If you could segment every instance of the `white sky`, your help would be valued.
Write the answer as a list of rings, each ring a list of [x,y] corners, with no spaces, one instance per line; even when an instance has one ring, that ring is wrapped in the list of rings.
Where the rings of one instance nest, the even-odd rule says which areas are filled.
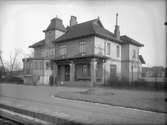
[[[165,8],[165,0],[121,0],[115,1],[117,0],[110,1],[106,0],[98,1],[61,1],[44,1],[23,1],[25,2],[17,1],[1,1],[0,4],[0,48],[3,52],[2,55],[4,60],[8,60],[11,53],[16,49],[21,49],[25,53],[30,53],[30,48],[28,46],[44,38],[44,34],[42,31],[46,29],[49,24],[51,19],[57,16],[62,19],[65,26],[69,25],[70,15],[78,16],[77,17],[79,23],[93,19],[97,18],[99,16],[105,28],[113,32],[114,32],[115,20],[115,15],[117,11],[119,14],[119,22],[121,35],[125,34],[138,41],[144,44],[144,47],[140,49],[140,53],[144,58],[148,66],[160,65],[165,66],[166,48],[166,33],[164,24],[166,17]]]

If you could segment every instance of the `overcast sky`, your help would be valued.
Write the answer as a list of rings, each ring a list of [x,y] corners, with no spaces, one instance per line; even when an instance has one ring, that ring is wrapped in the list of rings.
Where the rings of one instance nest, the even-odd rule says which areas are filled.
[[[28,46],[44,38],[44,34],[42,31],[46,29],[49,24],[51,19],[57,16],[62,19],[65,26],[69,25],[70,16],[72,15],[77,16],[78,22],[79,23],[97,18],[99,16],[105,28],[113,32],[114,32],[115,16],[117,11],[119,15],[118,23],[119,21],[121,35],[125,34],[134,39],[144,44],[144,47],[140,49],[140,53],[144,57],[147,66],[161,65],[165,67],[166,47],[166,33],[164,24],[166,16],[165,0],[123,0],[115,1],[117,0],[110,1],[106,0],[98,1],[69,1],[51,1],[42,1],[23,1],[25,2],[17,1],[1,1],[0,4],[0,48],[3,52],[2,55],[4,60],[8,60],[11,53],[16,49],[20,49],[25,53],[23,54],[30,53],[30,48]]]

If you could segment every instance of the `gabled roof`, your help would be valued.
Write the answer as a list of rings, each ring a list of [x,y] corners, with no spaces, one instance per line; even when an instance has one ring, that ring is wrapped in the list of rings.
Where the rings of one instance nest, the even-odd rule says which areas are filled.
[[[144,46],[144,45],[129,37],[125,35],[122,35],[120,38],[123,42],[125,44],[129,43],[140,47],[143,46]]]
[[[144,63],[145,65],[145,61],[142,56],[143,55],[139,55],[139,59],[143,65]]]
[[[29,46],[29,48],[33,48],[41,46],[45,44],[45,40],[44,39],[40,41],[35,43],[34,44]]]
[[[66,30],[66,29],[63,24],[61,19],[60,19],[56,17],[57,18],[54,18],[52,19],[50,24],[49,25],[45,31],[44,29],[44,32],[52,30],[56,30],[54,29],[59,30],[65,32]]]
[[[70,40],[86,37],[91,36],[98,36],[103,38],[106,39],[112,40],[116,42],[121,43],[121,41],[120,41],[115,38],[113,33],[105,29],[102,24],[100,20],[99,19],[96,19],[82,23],[74,25],[68,28],[68,29],[65,34],[61,36],[57,39],[56,38],[55,42],[60,42]]]
[[[125,35],[122,35],[120,38],[120,40],[116,39],[113,33],[106,29],[104,27],[101,22],[99,18],[82,23],[71,26],[66,29],[63,24],[61,19],[60,19],[56,17],[51,20],[51,22],[48,27],[44,32],[51,30],[53,30],[57,29],[62,31],[65,32],[65,33],[54,41],[52,42],[62,42],[77,39],[92,36],[96,36],[100,37],[104,39],[110,40],[117,43],[124,44],[131,44],[135,45],[139,47],[144,46],[144,45]],[[45,41],[46,40],[42,40],[38,42],[28,47],[33,48],[43,45],[44,45]]]

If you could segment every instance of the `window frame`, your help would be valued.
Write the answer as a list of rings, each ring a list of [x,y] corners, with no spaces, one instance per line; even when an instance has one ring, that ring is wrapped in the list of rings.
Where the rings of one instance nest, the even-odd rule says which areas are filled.
[[[86,42],[85,41],[81,41],[80,44],[80,53],[83,55],[87,54],[86,53]]]
[[[44,69],[43,68],[43,65],[41,60],[40,62],[40,70]]]
[[[119,59],[120,55],[120,46],[118,45],[116,46],[117,50],[117,56]]]
[[[35,69],[38,70],[38,62],[39,61],[35,60]]]
[[[50,62],[47,61],[45,65],[46,65],[46,70],[48,70],[50,66]]]
[[[59,52],[60,56],[66,56],[67,54],[67,46],[65,45],[63,45],[59,47]]]
[[[132,51],[132,58],[135,59],[136,59],[136,50],[134,48]]]
[[[111,53],[111,43],[107,42],[106,47],[106,55],[110,55]]]
[[[86,64],[82,64],[82,73],[87,73],[88,71],[88,65]]]

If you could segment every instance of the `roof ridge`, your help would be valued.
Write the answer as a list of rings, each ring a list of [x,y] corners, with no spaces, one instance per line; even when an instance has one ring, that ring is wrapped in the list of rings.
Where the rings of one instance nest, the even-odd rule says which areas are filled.
[[[93,22],[94,21],[98,19],[94,19],[84,22],[76,24],[77,25],[70,26],[70,28],[73,27],[84,24],[85,23]]]

